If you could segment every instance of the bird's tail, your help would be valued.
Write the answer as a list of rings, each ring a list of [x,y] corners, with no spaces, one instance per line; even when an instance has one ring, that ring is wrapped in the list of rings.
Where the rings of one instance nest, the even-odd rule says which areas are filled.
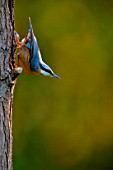
[[[33,34],[33,29],[31,21],[31,18],[29,16],[29,30],[27,36],[27,38],[31,38],[32,37],[34,33]]]
[[[31,20],[30,16],[29,18],[29,26],[30,30],[33,30]]]

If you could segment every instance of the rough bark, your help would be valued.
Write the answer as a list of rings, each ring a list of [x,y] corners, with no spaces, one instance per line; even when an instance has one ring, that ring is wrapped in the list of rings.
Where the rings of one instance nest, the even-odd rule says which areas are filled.
[[[12,170],[12,106],[14,87],[15,85],[15,81],[12,81],[12,71],[14,68],[14,54],[15,50],[14,33],[14,18],[13,13],[14,15],[14,9],[13,0],[0,0],[0,170]]]

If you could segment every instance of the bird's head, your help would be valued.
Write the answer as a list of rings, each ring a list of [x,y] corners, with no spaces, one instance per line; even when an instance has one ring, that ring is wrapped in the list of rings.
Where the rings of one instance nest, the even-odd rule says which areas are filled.
[[[47,76],[54,77],[58,79],[60,79],[60,77],[58,75],[54,74],[54,73],[50,67],[46,64],[43,62],[41,63],[40,64],[40,71],[42,75]]]

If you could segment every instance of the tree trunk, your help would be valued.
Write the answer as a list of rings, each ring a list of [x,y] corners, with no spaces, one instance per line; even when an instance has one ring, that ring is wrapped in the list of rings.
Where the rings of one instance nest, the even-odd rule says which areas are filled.
[[[15,84],[15,79],[13,82],[12,77],[12,72],[15,66],[14,65],[14,54],[16,47],[15,48],[14,29],[14,4],[13,0],[0,0],[0,170],[12,170],[12,104],[14,88]]]

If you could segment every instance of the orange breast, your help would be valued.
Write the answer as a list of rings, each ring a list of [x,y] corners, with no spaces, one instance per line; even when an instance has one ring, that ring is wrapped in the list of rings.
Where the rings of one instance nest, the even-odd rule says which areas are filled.
[[[19,50],[20,55],[19,58],[19,62],[20,64],[23,68],[26,73],[31,74],[29,62],[29,58],[30,54],[28,49],[26,47],[22,46]]]
[[[22,66],[24,70],[27,74],[40,75],[40,69],[37,70],[37,72],[33,72],[30,70],[30,66],[29,61],[30,53],[28,49],[24,46],[22,46],[19,50],[20,55],[19,58],[19,62],[21,66]]]

